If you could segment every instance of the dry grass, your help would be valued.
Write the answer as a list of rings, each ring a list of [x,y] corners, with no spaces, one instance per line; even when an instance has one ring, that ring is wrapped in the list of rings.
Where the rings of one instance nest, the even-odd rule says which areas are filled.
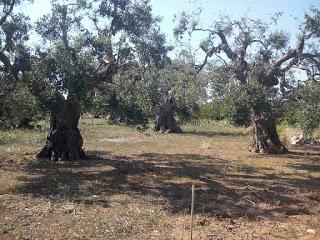
[[[189,216],[191,184],[196,184],[196,196],[195,239],[320,239],[320,149],[291,149],[290,153],[282,156],[253,154],[247,151],[250,140],[250,129],[236,128],[220,125],[184,126],[185,133],[180,135],[157,134],[152,132],[142,133],[123,126],[106,125],[103,121],[96,120],[93,126],[88,121],[80,122],[88,157],[86,161],[71,162],[54,162],[35,160],[33,156],[45,138],[45,131],[19,131],[0,134],[0,239],[189,239]],[[316,230],[315,234],[307,233],[307,229]]]

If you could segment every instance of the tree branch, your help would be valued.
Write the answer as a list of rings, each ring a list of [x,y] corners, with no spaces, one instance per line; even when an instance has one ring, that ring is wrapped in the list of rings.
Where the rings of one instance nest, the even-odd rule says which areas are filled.
[[[227,56],[230,60],[235,61],[236,61],[237,57],[236,53],[231,49],[229,45],[225,35],[223,32],[223,30],[214,31],[209,29],[198,28],[194,28],[193,31],[198,31],[209,32],[210,34],[210,36],[214,34],[218,35],[221,41],[221,45],[220,43],[217,47],[213,47],[208,51],[206,51],[206,55],[204,60],[202,64],[196,66],[197,68],[196,73],[199,73],[204,67],[207,63],[209,57],[211,57],[214,53],[218,53],[222,50]]]
[[[236,55],[232,50],[229,45],[225,35],[223,32],[223,30],[214,31],[209,29],[198,28],[194,28],[193,31],[198,31],[209,32],[211,36],[212,35],[214,34],[218,35],[222,43],[221,48],[232,61],[236,60]]]
[[[18,80],[18,71],[16,71],[13,67],[13,66],[6,55],[2,52],[0,52],[0,60],[4,65],[5,71],[9,72],[13,75],[16,80]]]
[[[216,47],[212,47],[209,51],[206,52],[206,55],[204,60],[202,64],[198,65],[196,65],[196,73],[198,74],[204,67],[207,63],[209,57],[210,57],[215,53],[219,53],[222,47],[222,45],[221,44]]]
[[[17,83],[19,78],[18,75],[18,71],[15,70],[13,66],[10,62],[7,56],[2,52],[0,52],[0,61],[3,63],[4,67],[2,70],[6,72],[11,73],[13,76],[15,81],[13,81],[12,85],[9,87],[6,86],[6,89],[4,89],[3,93],[0,93],[0,98],[1,98],[5,96],[9,93],[15,90],[16,86]]]
[[[212,34],[216,33],[215,32],[215,31],[209,29],[197,28],[195,26],[195,29],[194,27],[192,31],[196,31],[209,32]]]
[[[288,60],[295,57],[299,54],[302,53],[304,46],[305,41],[305,37],[304,36],[300,38],[295,48],[293,49],[289,49],[289,51],[281,56],[281,57],[276,60],[272,65],[271,70],[274,69],[280,68],[281,65]]]
[[[4,14],[5,15],[1,17],[0,22],[0,26],[3,25],[3,24],[6,20],[9,15],[10,15],[13,10],[14,6],[16,2],[16,0],[12,0],[10,3],[8,11],[3,10]]]
[[[276,79],[281,76],[287,71],[295,65],[299,60],[298,56],[302,53],[304,47],[305,41],[305,36],[302,36],[299,40],[295,48],[293,49],[289,49],[287,53],[283,54],[281,57],[274,61],[269,70],[266,76],[264,85],[268,86],[272,86],[276,85],[280,82]],[[291,59],[293,60],[285,67],[281,69],[281,64]]]
[[[215,33],[219,36],[222,43],[221,49],[225,52],[228,57],[229,58],[233,61],[235,61],[237,57],[237,55],[233,52],[228,43],[226,37],[223,32],[224,31],[220,30]]]

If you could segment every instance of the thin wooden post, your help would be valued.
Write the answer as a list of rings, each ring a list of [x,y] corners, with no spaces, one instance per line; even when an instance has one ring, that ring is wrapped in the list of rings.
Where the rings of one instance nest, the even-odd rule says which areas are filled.
[[[194,212],[194,208],[195,192],[195,187],[193,183],[192,185],[192,191],[191,206],[191,214],[190,229],[190,239],[192,240],[193,238],[193,224]]]

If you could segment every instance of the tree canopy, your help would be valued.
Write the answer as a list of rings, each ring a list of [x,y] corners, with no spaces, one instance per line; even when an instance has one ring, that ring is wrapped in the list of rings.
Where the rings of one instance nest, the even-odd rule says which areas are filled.
[[[217,78],[224,77],[223,81],[217,79],[214,86],[218,86],[217,81],[228,86],[228,91],[234,93],[240,90],[240,94],[235,105],[246,104],[250,110],[255,134],[253,147],[255,151],[262,152],[271,152],[278,153],[287,151],[280,141],[274,125],[274,121],[275,115],[273,111],[271,100],[276,98],[275,86],[279,86],[282,94],[287,91],[288,79],[286,76],[291,70],[296,68],[305,70],[310,80],[314,79],[315,75],[318,75],[320,58],[318,44],[316,44],[319,40],[319,21],[320,17],[318,9],[311,9],[311,11],[305,15],[305,19],[295,45],[290,46],[290,35],[275,28],[278,19],[281,14],[277,14],[271,19],[274,23],[265,22],[259,19],[255,19],[247,17],[242,17],[238,19],[227,16],[221,16],[219,20],[215,21],[208,27],[204,27],[200,25],[193,15],[185,13],[181,13],[179,23],[175,30],[176,39],[183,38],[186,33],[190,35],[196,32],[200,32],[207,35],[199,45],[205,56],[202,63],[194,65],[196,73],[202,71],[207,64],[210,58],[214,58],[218,68],[224,69],[224,76],[216,75]]]

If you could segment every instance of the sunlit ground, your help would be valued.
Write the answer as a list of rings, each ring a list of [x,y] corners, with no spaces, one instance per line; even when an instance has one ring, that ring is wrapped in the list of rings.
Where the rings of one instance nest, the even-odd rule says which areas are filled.
[[[0,238],[7,239],[189,239],[190,224],[189,219],[191,192],[191,185],[195,183],[196,189],[194,239],[320,239],[320,149],[316,147],[312,148],[290,148],[291,152],[281,156],[250,153],[247,148],[251,140],[251,129],[230,127],[222,124],[183,125],[184,134],[161,134],[148,131],[144,133],[124,126],[108,125],[102,120],[95,119],[93,125],[89,120],[80,123],[87,155],[87,160],[74,162],[52,162],[34,159],[34,155],[45,141],[46,129],[28,131],[0,132]]]

